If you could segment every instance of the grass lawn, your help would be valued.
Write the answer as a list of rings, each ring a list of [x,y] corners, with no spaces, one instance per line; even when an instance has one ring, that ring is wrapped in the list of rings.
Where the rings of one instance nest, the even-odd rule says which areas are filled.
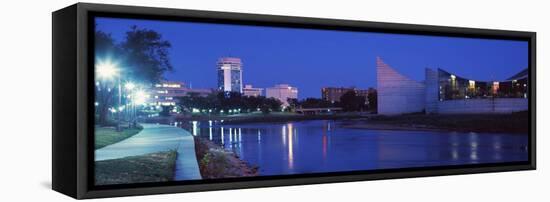
[[[112,144],[116,143],[132,136],[138,133],[143,129],[139,124],[137,128],[132,128],[130,129],[126,128],[119,132],[116,131],[114,127],[96,127],[95,130],[95,149],[98,149],[106,146]]]
[[[177,153],[174,149],[170,151],[142,155],[110,160],[99,161],[95,162],[95,181],[96,185],[121,184],[134,183],[157,182],[171,181],[174,177],[175,164]]]

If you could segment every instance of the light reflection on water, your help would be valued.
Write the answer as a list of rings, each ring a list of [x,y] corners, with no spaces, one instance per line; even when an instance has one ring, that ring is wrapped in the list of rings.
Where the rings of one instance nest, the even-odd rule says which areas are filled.
[[[239,157],[250,164],[259,166],[261,175],[272,175],[361,170],[429,166],[522,161],[526,161],[528,156],[527,148],[527,135],[507,134],[469,133],[420,131],[400,131],[353,129],[341,127],[346,122],[321,120],[319,121],[309,121],[282,123],[264,123],[229,125],[218,122],[192,122],[193,135],[198,135],[235,152]]]

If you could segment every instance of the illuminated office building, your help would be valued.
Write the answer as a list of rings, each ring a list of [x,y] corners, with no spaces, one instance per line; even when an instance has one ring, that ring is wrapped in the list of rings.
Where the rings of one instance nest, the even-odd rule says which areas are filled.
[[[275,98],[279,100],[282,104],[284,107],[289,106],[288,99],[297,99],[298,97],[298,89],[287,84],[278,84],[273,87],[267,88],[266,89],[266,97],[271,98]]]
[[[263,88],[255,88],[251,85],[245,85],[245,87],[243,89],[243,96],[257,97],[262,95]]]
[[[218,90],[226,92],[236,92],[243,93],[242,74],[242,62],[240,58],[228,57],[224,57],[219,59],[217,63],[218,77]]]

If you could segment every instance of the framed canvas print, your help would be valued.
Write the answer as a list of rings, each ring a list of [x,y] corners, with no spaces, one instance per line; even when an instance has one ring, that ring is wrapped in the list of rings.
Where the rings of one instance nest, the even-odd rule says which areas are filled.
[[[79,3],[53,13],[53,189],[76,198],[88,198],[290,185],[524,170],[535,170],[535,104],[536,34],[531,32],[478,29],[342,20],[157,8]]]

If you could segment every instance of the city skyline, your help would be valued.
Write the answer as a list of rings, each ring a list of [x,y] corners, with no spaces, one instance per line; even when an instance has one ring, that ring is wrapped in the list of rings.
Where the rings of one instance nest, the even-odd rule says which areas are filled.
[[[405,75],[420,82],[424,78],[418,69],[431,68],[445,68],[462,76],[479,80],[502,80],[526,68],[528,64],[527,52],[528,42],[485,39],[475,39],[379,33],[367,33],[321,30],[233,25],[123,19],[96,18],[97,29],[111,34],[115,40],[121,41],[125,33],[132,25],[157,31],[172,44],[170,55],[175,71],[164,74],[167,80],[183,81],[197,88],[213,88],[217,87],[216,70],[216,61],[222,57],[240,57],[244,62],[242,85],[250,84],[261,88],[286,83],[300,88],[300,99],[308,97],[321,98],[320,88],[329,86],[338,87],[376,88],[375,57],[380,56]],[[304,76],[312,73],[316,76],[305,78]]]

